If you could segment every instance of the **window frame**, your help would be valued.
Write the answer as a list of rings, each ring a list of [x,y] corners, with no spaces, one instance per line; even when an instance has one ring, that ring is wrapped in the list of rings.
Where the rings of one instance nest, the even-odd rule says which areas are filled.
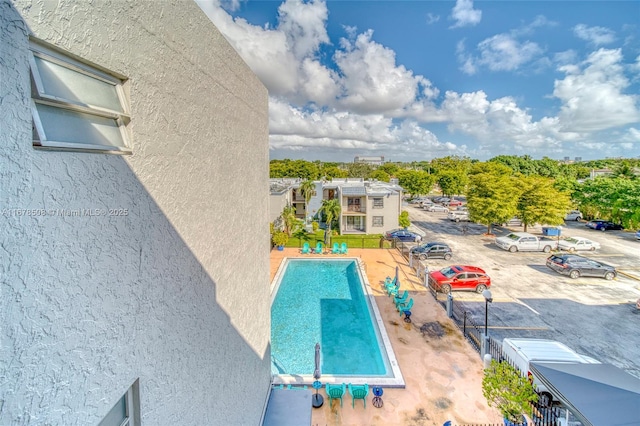
[[[84,152],[120,154],[127,155],[132,153],[128,125],[131,121],[129,100],[125,86],[127,79],[103,68],[35,38],[31,37],[29,47],[29,57],[31,88],[31,94],[30,105],[33,123],[33,148],[38,149]],[[122,144],[117,146],[100,144],[89,142],[79,142],[52,140],[47,137],[47,133],[37,108],[38,104],[72,112],[85,114],[99,118],[112,120],[118,129]],[[122,111],[118,111],[95,105],[87,104],[45,93],[43,79],[35,59],[37,58],[108,84],[113,85]]]
[[[384,197],[374,197],[373,199],[372,208],[377,209],[383,209],[384,207]]]
[[[99,423],[98,426],[140,426],[141,422],[140,409],[139,384],[139,379],[136,380],[123,396],[118,399],[118,400]],[[125,417],[121,423],[117,425],[112,425],[107,423],[106,420],[109,415],[118,405],[121,400],[124,400],[125,410]]]
[[[383,227],[384,225],[384,216],[372,216],[372,227]],[[376,221],[378,218],[380,223],[378,224],[377,225]]]

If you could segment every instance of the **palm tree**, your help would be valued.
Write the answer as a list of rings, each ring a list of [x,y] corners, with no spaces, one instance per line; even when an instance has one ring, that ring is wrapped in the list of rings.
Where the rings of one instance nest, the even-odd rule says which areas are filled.
[[[299,189],[305,200],[305,224],[307,218],[309,215],[309,210],[308,205],[312,197],[315,193],[315,187],[316,189],[315,183],[311,180],[306,180],[300,184]]]
[[[333,219],[339,217],[341,212],[341,207],[340,203],[338,199],[333,199],[329,200],[323,200],[322,205],[319,210],[319,212],[323,212],[326,216],[326,229],[329,233],[332,228]]]
[[[284,225],[284,231],[288,234],[289,238],[292,234],[293,230],[296,220],[295,211],[295,206],[288,205],[283,208],[283,213],[282,211],[281,215]]]

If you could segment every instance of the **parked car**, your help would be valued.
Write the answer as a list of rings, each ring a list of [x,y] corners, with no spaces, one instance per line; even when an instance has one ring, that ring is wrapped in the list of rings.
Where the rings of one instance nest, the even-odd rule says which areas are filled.
[[[449,212],[447,217],[448,219],[456,222],[465,221],[470,221],[469,215],[468,211],[460,211],[457,210]]]
[[[434,202],[439,204],[443,204],[450,201],[450,198],[446,197],[436,197],[432,199]]]
[[[462,201],[453,199],[454,200],[446,201],[448,202],[443,202],[442,204],[449,207],[456,207],[460,206],[464,204]]]
[[[409,204],[420,204],[427,199],[424,197],[417,197],[408,201]]]
[[[423,201],[422,201],[421,205],[424,209],[424,207],[428,207],[435,204],[434,203],[432,200],[427,198]]]
[[[638,230],[637,232],[636,230],[635,237],[638,240],[640,240],[640,230]]]
[[[428,211],[431,212],[447,212],[450,210],[446,207],[438,204],[434,204],[424,208]]]
[[[539,237],[529,233],[521,232],[513,232],[505,236],[496,238],[494,242],[499,247],[504,250],[507,250],[513,253],[520,251],[542,251],[546,253],[557,248],[557,240],[552,239],[545,237]]]
[[[434,258],[442,258],[445,260],[450,260],[453,254],[451,248],[447,244],[440,242],[431,242],[414,247],[410,249],[410,253],[422,260]]]
[[[397,239],[398,240],[408,242],[419,242],[423,238],[419,234],[409,231],[405,229],[401,228],[401,229],[392,230],[385,233],[385,238],[391,240]]]
[[[600,248],[600,243],[581,237],[570,237],[565,239],[558,242],[558,249],[572,252],[575,251],[586,250],[593,251]]]
[[[455,265],[444,268],[439,271],[433,271],[429,273],[429,285],[437,291],[448,293],[454,290],[473,290],[480,293],[491,286],[491,280],[484,270],[478,267],[465,265]]]
[[[611,230],[620,230],[624,229],[620,224],[616,224],[612,222],[603,220],[594,220],[587,222],[586,226],[592,229],[604,231]]]
[[[611,280],[617,276],[615,267],[579,255],[571,254],[557,254],[549,257],[546,262],[546,266],[555,271],[561,274],[566,275],[574,279],[584,276],[600,277]]]
[[[564,219],[566,221],[578,221],[582,219],[583,218],[582,213],[578,210],[570,210],[566,215]]]

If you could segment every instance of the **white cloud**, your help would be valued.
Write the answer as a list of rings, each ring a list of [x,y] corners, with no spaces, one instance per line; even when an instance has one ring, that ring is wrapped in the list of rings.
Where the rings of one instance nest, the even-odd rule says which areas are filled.
[[[573,29],[574,34],[579,38],[588,42],[596,46],[599,46],[612,43],[616,40],[615,33],[611,30],[607,28],[597,26],[591,27],[584,24],[577,24]]]
[[[341,84],[345,94],[339,101],[340,106],[361,113],[374,113],[389,112],[401,109],[412,103],[421,92],[421,87],[430,87],[430,82],[421,76],[414,76],[412,72],[401,65],[396,65],[394,51],[371,40],[373,32],[370,30],[357,36],[355,40],[341,39],[342,50],[335,51],[334,59],[342,75]]]
[[[397,162],[451,155],[467,155],[482,159],[505,153],[539,155],[561,154],[570,145],[601,143],[590,139],[592,132],[640,122],[637,95],[623,94],[631,83],[624,77],[621,51],[599,50],[582,63],[577,61],[577,51],[558,52],[554,59],[566,77],[556,81],[553,96],[561,101],[560,115],[534,120],[530,111],[517,105],[512,97],[489,100],[485,92],[459,93],[448,90],[441,99],[440,92],[428,79],[397,63],[395,51],[373,40],[373,30],[358,33],[357,27],[343,26],[346,37],[338,41],[331,58],[320,57],[322,45],[332,44],[326,29],[328,13],[326,4],[320,1],[287,0],[279,6],[278,24],[274,27],[253,25],[240,18],[233,19],[215,2],[198,3],[269,90],[270,147],[276,155],[312,159],[347,159],[356,155],[382,155]],[[484,69],[495,71],[517,71],[526,65],[529,71],[537,64],[543,64],[542,47],[521,38],[536,28],[554,24],[540,16],[528,25],[482,40],[471,55],[465,48],[465,39],[458,42],[456,52],[464,73],[472,74]],[[620,129],[618,149],[625,143],[637,147],[640,134],[636,128]],[[625,69],[638,75],[640,57]],[[456,8],[474,10],[471,1],[457,3]]]
[[[431,13],[428,13],[426,17],[426,23],[429,25],[433,24],[439,21],[440,20],[440,16],[439,15],[435,15]]]
[[[622,55],[619,49],[614,50],[600,49],[592,54],[581,64],[567,65],[560,68],[566,75],[565,79],[555,81],[553,95],[563,102],[559,116],[563,130],[582,132],[591,132],[640,122],[639,98],[638,94],[630,95],[622,93],[630,85],[623,72]]]
[[[473,0],[457,0],[455,5],[452,11],[451,18],[456,21],[450,28],[455,28],[467,26],[472,26],[476,25],[481,21],[482,11],[473,9]]]
[[[495,35],[480,42],[477,46],[478,55],[474,56],[466,52],[464,43],[459,42],[457,48],[458,61],[462,64],[460,68],[464,73],[471,75],[475,74],[479,68],[484,67],[492,71],[514,71],[520,69],[523,65],[532,63],[541,57],[543,50],[536,43],[528,41],[522,42],[518,41],[517,38],[510,34],[503,33]]]

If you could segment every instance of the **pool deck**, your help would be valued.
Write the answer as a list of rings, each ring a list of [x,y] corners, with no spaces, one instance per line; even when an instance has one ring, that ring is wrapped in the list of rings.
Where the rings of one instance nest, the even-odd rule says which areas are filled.
[[[371,404],[372,394],[368,397],[366,410],[361,401],[357,401],[355,409],[351,407],[351,397],[347,394],[343,399],[343,407],[335,400],[330,408],[326,398],[323,406],[312,411],[312,425],[317,426],[333,425],[374,426],[408,425],[425,426],[429,425],[442,426],[445,421],[451,420],[453,425],[499,423],[503,421],[499,413],[488,406],[481,390],[482,373],[482,362],[479,355],[466,340],[441,307],[413,274],[404,258],[394,249],[349,249],[348,257],[358,257],[364,262],[367,276],[406,384],[406,388],[385,388],[382,398],[384,405],[378,409]],[[385,277],[394,275],[398,265],[402,285],[414,299],[411,324],[402,321],[393,304],[381,287]],[[282,251],[271,250],[271,277],[272,281],[284,257],[345,257],[338,255],[302,255],[299,249],[286,248]],[[441,336],[421,331],[421,327],[426,324],[435,324],[443,332]],[[319,392],[324,395],[324,388]]]

